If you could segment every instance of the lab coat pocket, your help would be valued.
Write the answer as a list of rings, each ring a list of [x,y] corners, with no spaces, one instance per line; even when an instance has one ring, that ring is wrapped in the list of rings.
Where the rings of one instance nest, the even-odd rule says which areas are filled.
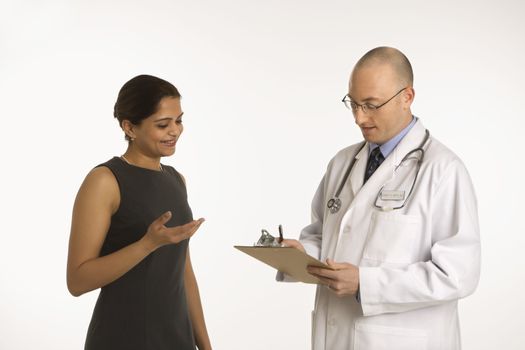
[[[401,264],[411,263],[415,257],[414,248],[415,241],[419,238],[422,226],[420,217],[413,215],[407,215],[399,214],[394,211],[389,212],[377,211],[373,211],[367,237],[366,245],[363,254],[363,259],[378,262]]]
[[[358,323],[355,327],[355,337],[354,350],[366,350],[370,349],[377,350],[423,350],[427,349],[427,335],[424,330],[393,327]]]

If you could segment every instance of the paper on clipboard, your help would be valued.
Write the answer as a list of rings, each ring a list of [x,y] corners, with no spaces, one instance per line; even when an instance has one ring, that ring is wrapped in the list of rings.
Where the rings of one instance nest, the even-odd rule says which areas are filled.
[[[237,249],[276,269],[291,276],[295,279],[302,282],[316,284],[320,281],[315,277],[307,272],[307,266],[311,265],[331,269],[328,265],[293,247],[271,247],[249,246],[233,246]]]

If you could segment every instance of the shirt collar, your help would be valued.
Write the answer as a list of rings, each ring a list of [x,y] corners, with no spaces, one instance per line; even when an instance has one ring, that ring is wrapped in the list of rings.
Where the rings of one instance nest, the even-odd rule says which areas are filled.
[[[373,150],[379,146],[382,154],[385,159],[391,153],[399,143],[410,130],[417,121],[417,117],[412,116],[412,120],[407,127],[406,127],[400,132],[395,136],[380,146],[373,143],[369,143],[369,155]]]

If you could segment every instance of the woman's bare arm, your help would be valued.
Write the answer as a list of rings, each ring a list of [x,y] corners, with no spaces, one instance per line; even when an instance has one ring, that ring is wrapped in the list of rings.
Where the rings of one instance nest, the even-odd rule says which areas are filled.
[[[70,237],[67,270],[67,284],[71,295],[78,296],[106,285],[118,279],[141,261],[154,250],[165,244],[176,243],[193,235],[203,220],[193,221],[185,225],[169,228],[163,225],[172,217],[170,212],[165,213],[151,224],[142,239],[106,256],[100,257],[100,251],[110,225],[111,217],[116,211],[120,203],[120,197],[118,184],[114,176],[107,167],[99,167],[90,172],[79,189],[74,205]]]

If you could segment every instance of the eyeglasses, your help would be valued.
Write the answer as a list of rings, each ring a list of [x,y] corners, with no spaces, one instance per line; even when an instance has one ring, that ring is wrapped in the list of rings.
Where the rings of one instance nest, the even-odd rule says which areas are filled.
[[[400,90],[393,96],[383,103],[379,105],[375,105],[370,103],[359,104],[352,100],[352,99],[348,94],[343,97],[342,101],[348,109],[353,110],[351,111],[355,113],[360,108],[365,114],[374,112],[385,105],[407,88],[408,87],[405,87]]]

